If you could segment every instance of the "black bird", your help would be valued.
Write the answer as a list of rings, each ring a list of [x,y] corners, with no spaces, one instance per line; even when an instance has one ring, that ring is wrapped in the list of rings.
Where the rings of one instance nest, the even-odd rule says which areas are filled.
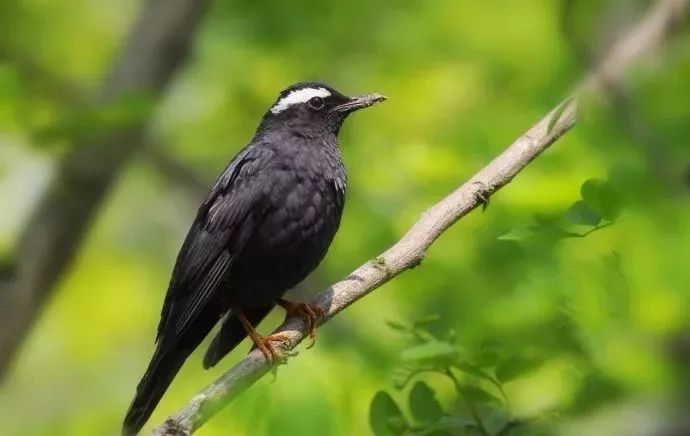
[[[296,84],[284,90],[263,117],[252,141],[237,154],[217,180],[200,208],[178,255],[163,305],[153,357],[138,387],[124,421],[123,435],[135,435],[148,419],[183,363],[219,320],[224,317],[220,331],[211,343],[202,363],[209,369],[249,335],[268,361],[275,361],[276,353],[271,341],[281,341],[280,337],[262,337],[253,329],[277,304],[284,307],[288,314],[306,317],[310,325],[310,334],[314,340],[318,312],[308,304],[292,303],[282,299],[284,293],[305,278],[323,259],[339,226],[345,198],[346,174],[339,151],[337,136],[344,120],[350,113],[385,100],[383,96],[375,94],[351,98],[322,83],[309,82]]]

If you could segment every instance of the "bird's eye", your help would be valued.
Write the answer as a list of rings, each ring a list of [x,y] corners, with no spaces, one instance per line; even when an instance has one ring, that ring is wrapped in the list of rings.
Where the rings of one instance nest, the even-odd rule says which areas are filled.
[[[317,109],[322,109],[324,106],[324,102],[323,98],[319,97],[314,97],[309,100],[309,105],[313,108],[319,110]]]

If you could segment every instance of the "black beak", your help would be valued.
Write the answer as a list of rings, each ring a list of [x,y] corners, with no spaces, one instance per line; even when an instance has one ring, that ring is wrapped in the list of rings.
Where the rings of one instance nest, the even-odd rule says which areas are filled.
[[[335,112],[348,113],[353,112],[357,110],[369,107],[384,101],[388,98],[378,93],[373,93],[367,95],[355,97],[352,98],[348,101],[331,109],[331,112]]]

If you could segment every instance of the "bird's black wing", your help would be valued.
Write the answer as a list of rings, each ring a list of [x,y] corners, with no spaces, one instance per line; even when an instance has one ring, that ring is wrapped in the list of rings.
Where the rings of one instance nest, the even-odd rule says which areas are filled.
[[[262,170],[272,159],[271,149],[255,145],[249,145],[239,153],[226,169],[212,188],[206,200],[199,209],[195,220],[187,236],[179,253],[163,306],[158,330],[157,341],[164,341],[166,336],[172,338],[182,336],[213,296],[228,270],[242,250],[245,243],[260,222],[262,213],[261,194],[263,179],[266,175]]]

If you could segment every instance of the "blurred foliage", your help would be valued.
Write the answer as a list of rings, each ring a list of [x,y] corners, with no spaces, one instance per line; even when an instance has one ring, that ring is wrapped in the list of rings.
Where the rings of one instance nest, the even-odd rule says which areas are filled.
[[[201,428],[198,435],[351,435],[429,429],[428,434],[477,434],[477,415],[490,434],[628,435],[657,433],[659,426],[687,409],[688,357],[673,344],[690,329],[690,295],[687,263],[690,258],[690,208],[687,176],[690,166],[690,36],[686,26],[655,60],[628,74],[625,111],[607,96],[583,102],[581,123],[494,197],[486,211],[470,214],[437,241],[420,267],[388,283],[321,329],[317,345],[280,369],[277,381],[263,380]],[[348,121],[341,134],[342,152],[349,171],[348,201],[341,228],[326,260],[307,285],[315,293],[394,243],[424,210],[472,175],[568,94],[592,58],[651,2],[646,1],[436,0],[427,2],[304,0],[286,2],[243,0],[213,2],[198,36],[194,55],[161,99],[139,94],[100,108],[85,104],[103,80],[140,8],[140,1],[4,0],[0,3],[0,247],[7,260],[29,213],[65,150],[116,127],[150,120],[150,135],[165,151],[210,181],[251,137],[256,124],[279,90],[299,80],[322,79],[347,93],[382,92],[391,100]],[[115,434],[152,351],[159,312],[174,258],[199,202],[144,160],[136,160],[122,173],[74,265],[43,312],[0,393],[2,434],[23,436]],[[240,358],[250,348],[246,343],[211,371],[201,370],[202,347],[189,360],[162,401],[147,428],[159,422]],[[416,319],[433,312],[434,319],[391,328],[385,319]],[[277,310],[259,329],[268,333],[283,315]],[[435,371],[417,376],[408,372],[432,365]],[[391,377],[398,389],[383,391]]]

